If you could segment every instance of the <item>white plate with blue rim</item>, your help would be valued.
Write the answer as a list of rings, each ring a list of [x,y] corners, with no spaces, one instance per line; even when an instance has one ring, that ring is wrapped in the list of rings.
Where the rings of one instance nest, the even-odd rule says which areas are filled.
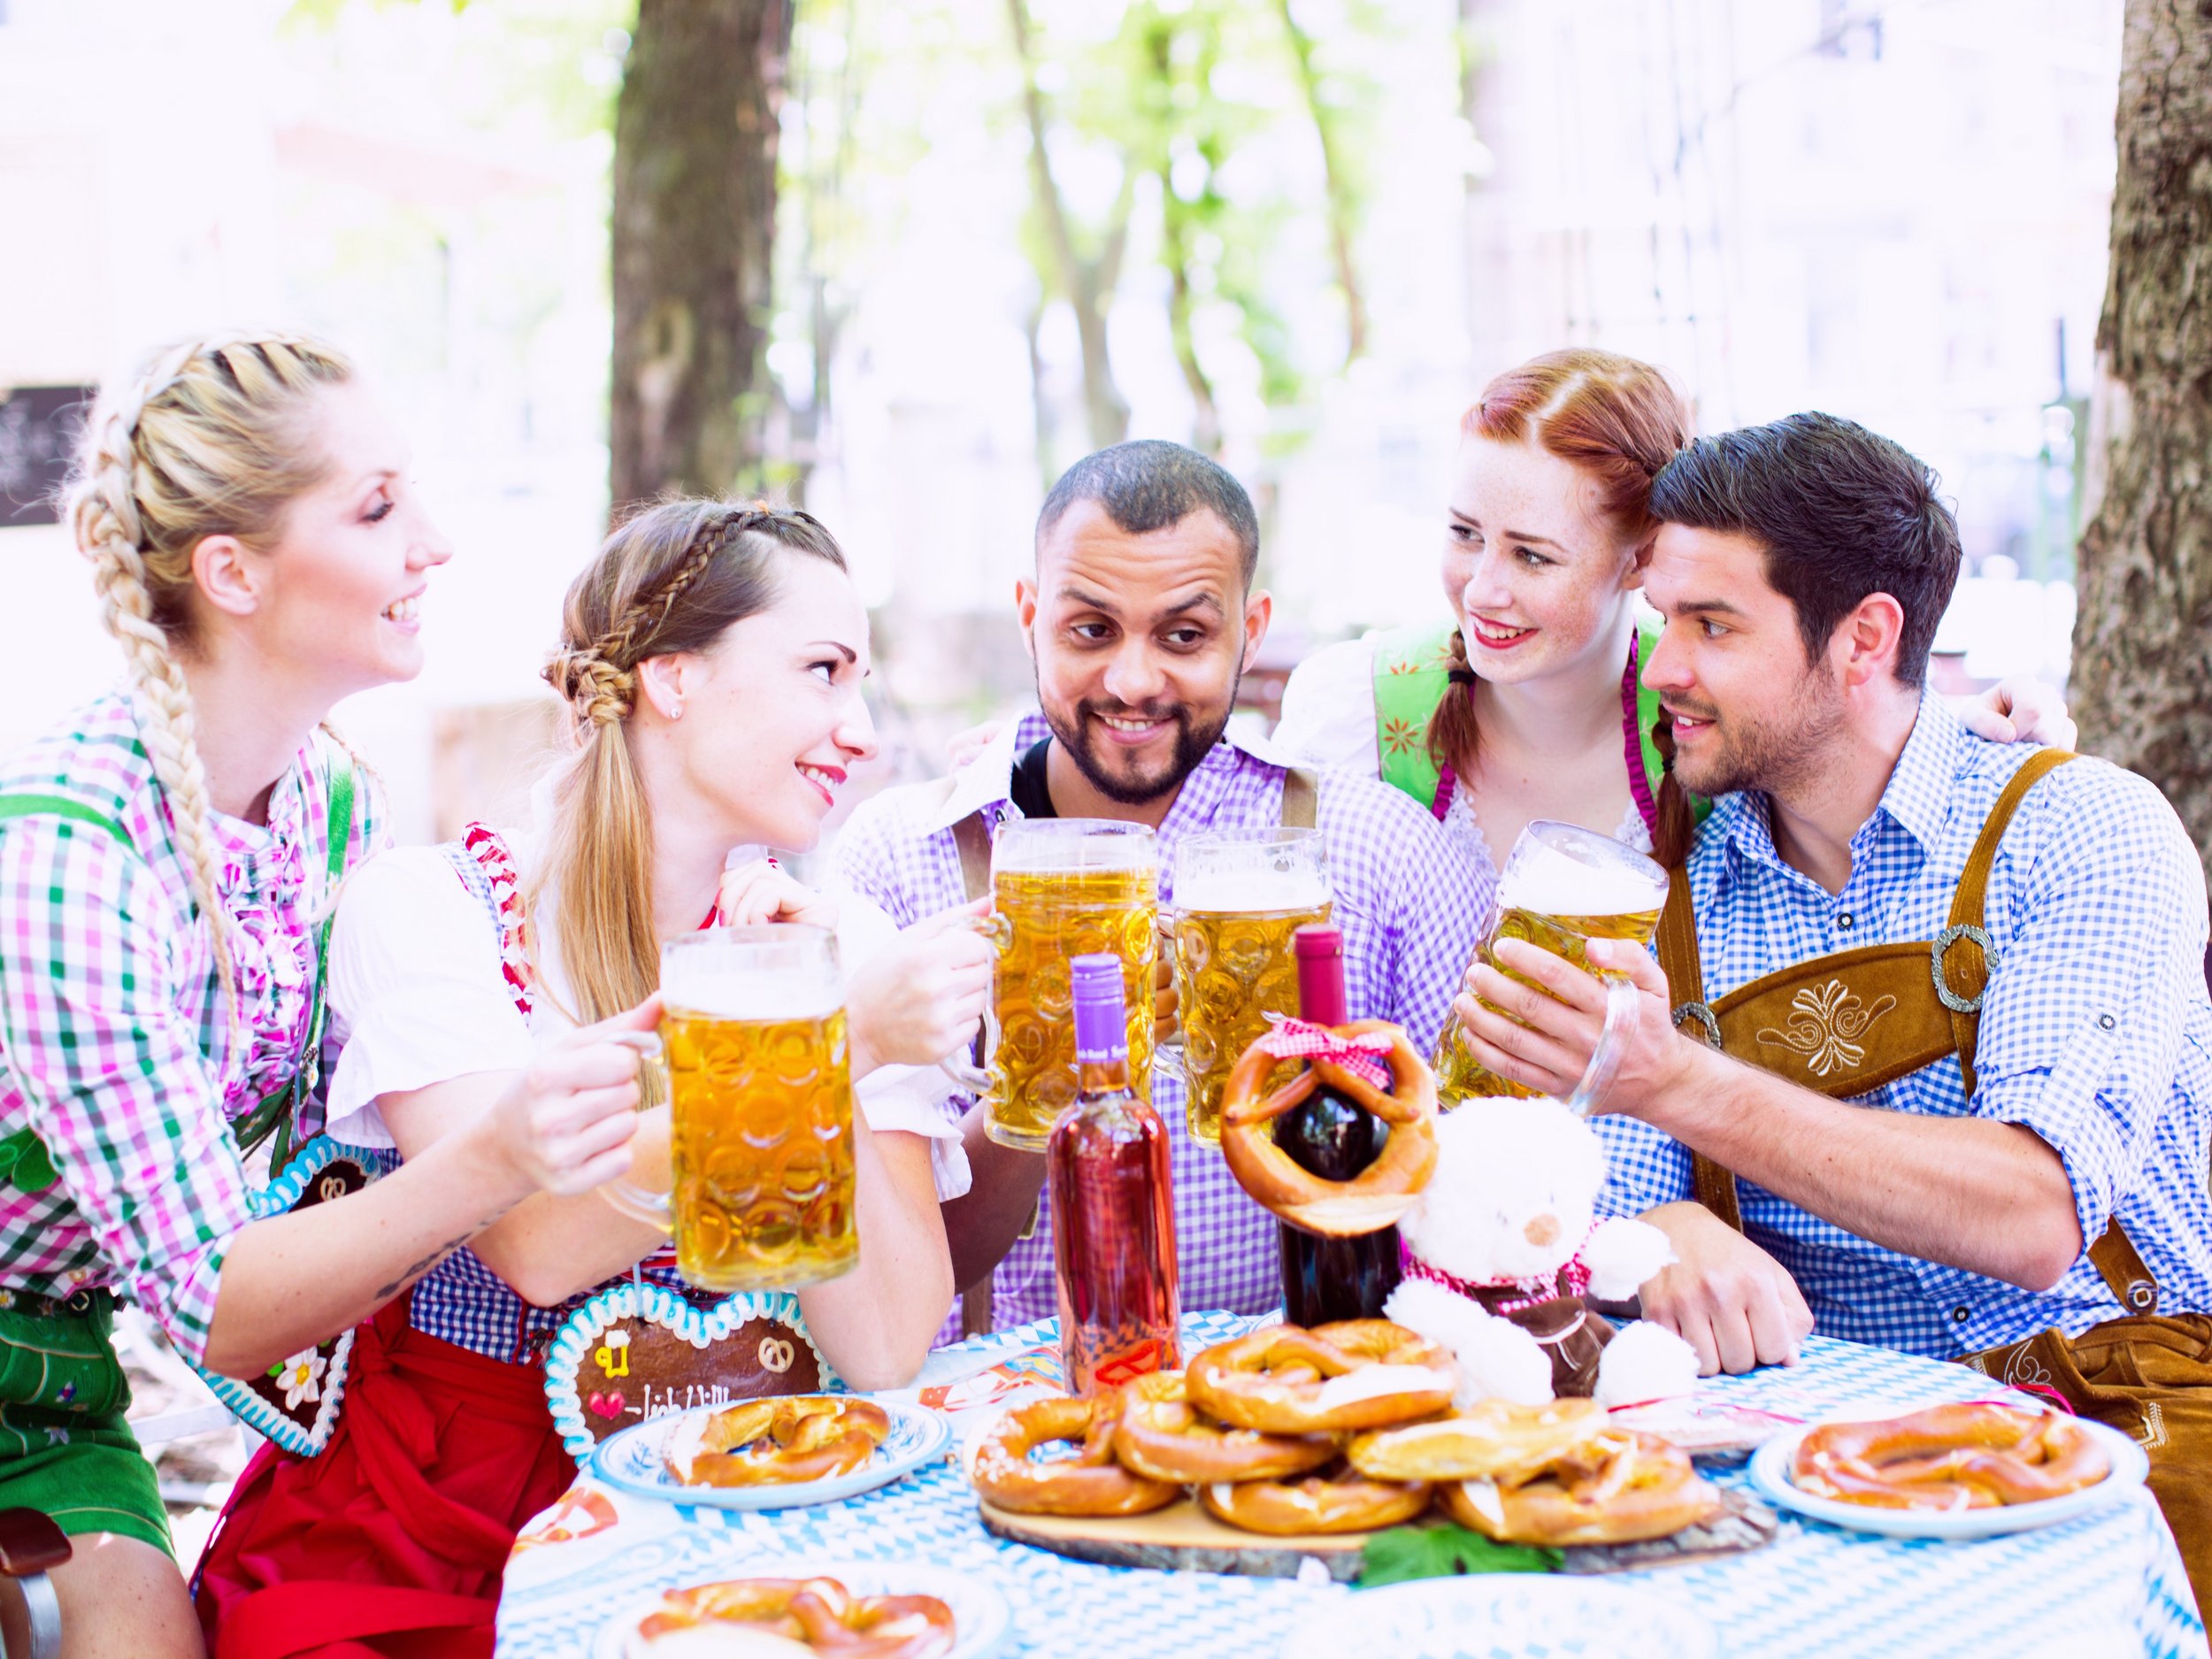
[[[749,1560],[726,1572],[685,1586],[764,1578],[833,1578],[854,1596],[929,1595],[945,1603],[953,1615],[955,1640],[942,1659],[984,1659],[1003,1648],[1012,1631],[1010,1609],[1002,1594],[984,1577],[924,1564],[901,1562],[843,1562],[780,1557]],[[640,1635],[639,1625],[663,1608],[664,1591],[630,1603],[601,1628],[591,1649],[591,1659],[654,1659],[656,1645]],[[720,1651],[709,1644],[687,1651]],[[736,1627],[727,1627],[735,1651]]]
[[[1355,1593],[1328,1607],[1302,1611],[1299,1627],[1283,1650],[1281,1659],[1341,1659],[1348,1655],[1389,1655],[1394,1659],[1647,1659],[1660,1654],[1673,1659],[1709,1659],[1720,1650],[1714,1628],[1696,1612],[1662,1597],[1582,1575],[1550,1576],[1516,1572],[1425,1579]]]
[[[945,1418],[918,1405],[882,1400],[874,1402],[892,1419],[889,1432],[864,1464],[848,1472],[809,1481],[730,1487],[686,1485],[670,1470],[664,1456],[671,1439],[681,1426],[729,1408],[710,1406],[647,1420],[614,1434],[596,1447],[590,1463],[598,1479],[624,1491],[680,1504],[737,1510],[772,1510],[817,1506],[857,1495],[890,1483],[941,1456],[952,1436]],[[828,1395],[822,1398],[849,1404],[854,1395]]]
[[[1848,1530],[1903,1539],[1970,1540],[2009,1534],[2059,1524],[2119,1503],[2144,1484],[2149,1465],[2143,1449],[2126,1434],[2085,1418],[2074,1421],[2108,1451],[2112,1468],[2103,1480],[2063,1496],[2026,1503],[1951,1511],[1892,1509],[1832,1499],[1800,1488],[1789,1474],[1798,1447],[1806,1435],[1825,1424],[1809,1425],[1770,1440],[1754,1455],[1748,1468],[1753,1486],[1766,1499],[1802,1517]],[[1882,1417],[1855,1413],[1830,1422],[1879,1421]]]

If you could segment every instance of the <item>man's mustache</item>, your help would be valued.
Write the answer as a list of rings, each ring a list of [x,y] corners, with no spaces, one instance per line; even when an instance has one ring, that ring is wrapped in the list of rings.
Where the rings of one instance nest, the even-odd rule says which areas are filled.
[[[1711,723],[1717,721],[1717,708],[1704,709],[1662,701],[1662,710],[1671,718],[1686,718],[1695,721]]]

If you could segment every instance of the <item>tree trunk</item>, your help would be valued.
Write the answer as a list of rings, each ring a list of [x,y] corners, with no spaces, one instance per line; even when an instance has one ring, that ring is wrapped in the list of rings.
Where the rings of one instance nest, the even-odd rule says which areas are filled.
[[[2127,0],[2117,120],[2118,168],[2114,197],[2108,280],[2098,335],[2099,379],[2091,438],[2090,518],[2080,541],[2072,687],[2084,746],[2155,782],[2177,808],[2212,871],[2212,9],[2197,0]]]
[[[615,510],[668,490],[718,495],[738,488],[758,467],[764,397],[762,366],[771,303],[780,100],[791,26],[789,0],[641,0],[616,116],[611,241],[614,327],[611,419],[611,495]]]
[[[1334,115],[1322,96],[1320,75],[1314,60],[1315,42],[1295,19],[1291,0],[1279,0],[1278,12],[1293,56],[1303,99],[1318,142],[1323,160],[1326,218],[1338,280],[1346,304],[1347,342],[1345,362],[1348,365],[1364,355],[1367,343],[1367,318],[1363,290],[1358,274],[1354,243],[1357,210]]]

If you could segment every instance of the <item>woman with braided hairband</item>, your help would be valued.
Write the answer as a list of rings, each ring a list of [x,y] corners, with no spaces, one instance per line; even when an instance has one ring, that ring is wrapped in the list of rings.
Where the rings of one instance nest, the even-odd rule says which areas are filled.
[[[857,1268],[797,1294],[806,1333],[845,1380],[861,1389],[907,1383],[950,1307],[953,1276],[938,1203],[967,1187],[956,1122],[937,1105],[952,1087],[933,1064],[972,1036],[988,994],[991,950],[963,910],[900,932],[857,897],[833,904],[794,883],[758,851],[812,848],[849,769],[877,749],[860,690],[870,664],[867,618],[835,541],[807,514],[686,499],[651,506],[617,529],[570,589],[549,680],[568,705],[575,745],[538,789],[530,831],[470,826],[458,843],[382,854],[350,882],[331,942],[333,1026],[345,1042],[330,1088],[333,1133],[355,1144],[392,1144],[410,1162],[438,1152],[572,1025],[654,995],[662,943],[707,925],[807,921],[837,927],[843,964],[856,1117]],[[246,1634],[285,1620],[293,1655],[372,1632],[396,1631],[390,1651],[488,1655],[502,1569],[517,1529],[572,1484],[576,1468],[548,1409],[543,1364],[550,1340],[583,1298],[639,1268],[649,1282],[680,1286],[661,1234],[588,1195],[523,1203],[356,1336],[356,1350],[393,1368],[373,1391],[349,1390],[333,1444],[311,1461],[265,1450],[247,1472],[201,1567],[199,1607],[213,1655],[258,1653]]]
[[[319,1115],[319,932],[341,871],[385,839],[377,791],[319,724],[339,697],[419,672],[418,613],[427,572],[450,555],[409,488],[406,449],[337,351],[311,340],[269,335],[197,342],[163,352],[144,375],[105,388],[84,432],[67,513],[130,671],[127,687],[96,700],[0,767],[0,1504],[44,1511],[79,1542],[56,1574],[66,1654],[190,1655],[201,1648],[154,1478],[123,1419],[129,1394],[109,1334],[119,1294],[149,1311],[184,1356],[230,1378],[252,1378],[344,1331],[533,1191],[585,1189],[626,1167],[636,1095],[633,1050],[589,1032],[511,1082],[490,1112],[415,1165],[308,1213],[254,1219],[243,1159],[249,1144],[312,1133]]]

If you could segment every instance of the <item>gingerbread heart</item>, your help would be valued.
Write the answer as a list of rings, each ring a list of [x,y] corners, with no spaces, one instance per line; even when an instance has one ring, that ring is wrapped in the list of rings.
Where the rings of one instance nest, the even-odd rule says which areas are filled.
[[[571,1454],[583,1460],[601,1440],[640,1421],[698,1407],[772,1395],[842,1391],[844,1386],[807,1334],[795,1294],[748,1293],[720,1298],[631,1281],[600,1291],[572,1315],[552,1341],[548,1353],[546,1390],[553,1420]]]

